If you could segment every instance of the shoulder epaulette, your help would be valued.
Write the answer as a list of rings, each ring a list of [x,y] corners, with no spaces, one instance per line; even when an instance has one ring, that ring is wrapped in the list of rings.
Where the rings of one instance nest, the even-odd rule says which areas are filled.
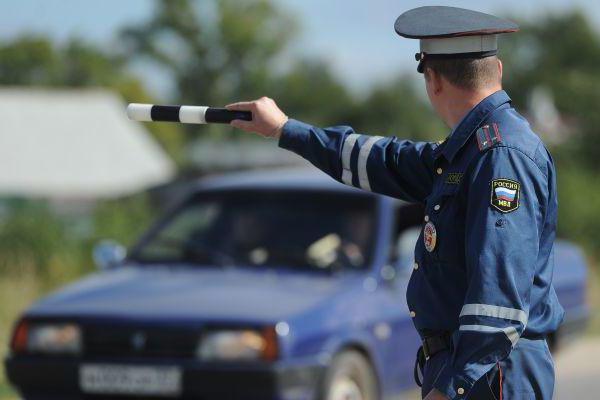
[[[485,125],[479,128],[476,132],[477,145],[480,151],[483,151],[490,148],[495,145],[502,142],[502,138],[498,127],[496,123],[492,123],[491,125]]]

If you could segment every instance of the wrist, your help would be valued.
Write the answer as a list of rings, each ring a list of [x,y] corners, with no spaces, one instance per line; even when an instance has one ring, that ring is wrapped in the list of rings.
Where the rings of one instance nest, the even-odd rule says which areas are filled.
[[[286,115],[282,120],[273,130],[268,136],[272,138],[278,139],[282,136],[283,128],[288,121],[289,119]]]

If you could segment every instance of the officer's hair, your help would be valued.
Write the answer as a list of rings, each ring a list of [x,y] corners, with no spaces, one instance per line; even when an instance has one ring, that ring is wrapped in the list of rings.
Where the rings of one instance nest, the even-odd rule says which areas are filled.
[[[491,56],[480,59],[425,59],[425,75],[427,80],[429,78],[427,69],[431,69],[434,72],[442,76],[452,84],[462,89],[471,90],[476,90],[501,83],[501,77],[498,69],[496,56]]]

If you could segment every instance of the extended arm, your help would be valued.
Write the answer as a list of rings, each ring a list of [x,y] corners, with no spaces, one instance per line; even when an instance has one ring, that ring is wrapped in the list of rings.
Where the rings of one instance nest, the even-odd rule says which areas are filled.
[[[253,102],[238,103],[228,106],[228,109],[252,111],[253,121],[233,121],[231,125],[244,130],[258,133],[263,136],[279,139],[280,147],[293,151],[308,160],[314,165],[340,182],[366,190],[384,194],[410,201],[423,202],[431,190],[433,171],[433,150],[438,144],[423,142],[415,142],[389,137],[363,135],[355,133],[352,128],[345,126],[318,128],[299,121],[288,119],[271,99],[263,98]]]

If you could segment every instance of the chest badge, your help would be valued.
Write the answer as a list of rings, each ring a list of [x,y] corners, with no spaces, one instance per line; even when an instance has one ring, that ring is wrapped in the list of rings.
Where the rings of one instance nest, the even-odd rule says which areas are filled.
[[[519,207],[520,195],[520,183],[516,181],[508,179],[495,179],[491,181],[491,206],[504,213],[515,211]]]
[[[437,239],[437,232],[434,224],[430,221],[425,225],[424,230],[424,245],[426,249],[428,252],[432,252],[435,248]]]
[[[463,173],[450,172],[448,174],[445,182],[446,184],[459,185],[463,177]]]

